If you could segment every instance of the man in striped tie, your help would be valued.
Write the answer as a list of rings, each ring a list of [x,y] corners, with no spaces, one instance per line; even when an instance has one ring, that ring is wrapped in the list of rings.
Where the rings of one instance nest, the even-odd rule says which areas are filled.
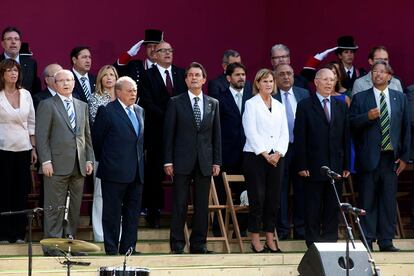
[[[404,170],[409,159],[410,145],[410,124],[408,115],[407,100],[405,95],[388,87],[393,72],[389,64],[382,60],[374,62],[372,69],[373,88],[354,95],[350,109],[350,119],[354,140],[356,155],[355,166],[358,174],[359,188],[360,207],[366,210],[366,216],[360,220],[367,239],[367,246],[372,249],[372,242],[377,240],[380,251],[391,252],[400,251],[391,243],[395,233],[396,219],[397,176]]]
[[[74,97],[87,103],[90,101],[91,95],[95,92],[96,76],[89,73],[92,63],[92,56],[89,47],[85,46],[80,46],[73,48],[70,54],[71,62],[73,67],[72,72],[75,77],[75,86],[72,93]]]

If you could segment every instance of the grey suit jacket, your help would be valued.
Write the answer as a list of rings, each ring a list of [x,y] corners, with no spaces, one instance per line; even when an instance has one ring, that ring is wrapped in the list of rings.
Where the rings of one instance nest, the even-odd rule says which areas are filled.
[[[188,93],[183,93],[170,99],[167,110],[164,125],[164,164],[169,163],[173,164],[175,173],[187,175],[193,171],[198,162],[201,172],[205,176],[209,176],[212,172],[212,165],[221,165],[222,161],[221,156],[221,133],[218,101],[210,96],[203,95],[203,118],[199,129],[197,129],[191,102]]]
[[[36,131],[37,147],[40,163],[51,160],[53,165],[55,175],[67,175],[72,173],[77,156],[81,174],[86,177],[86,161],[93,161],[94,157],[89,126],[89,117],[87,108],[87,104],[77,99],[73,98],[74,107],[76,116],[76,127],[75,132],[72,128],[66,110],[62,101],[58,95],[44,100],[39,103],[36,115]]]
[[[353,96],[358,93],[369,89],[373,87],[372,79],[372,75],[371,70],[369,73],[355,80],[352,90],[352,96]],[[394,77],[392,77],[389,84],[389,89],[392,89],[398,91],[403,92],[403,89],[400,80]]]

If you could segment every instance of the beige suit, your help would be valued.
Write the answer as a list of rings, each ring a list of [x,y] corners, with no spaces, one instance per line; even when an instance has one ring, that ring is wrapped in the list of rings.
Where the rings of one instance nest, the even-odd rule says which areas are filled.
[[[67,112],[59,95],[53,97],[40,102],[37,110],[36,119],[36,132],[37,146],[39,159],[41,164],[48,161],[52,162],[54,173],[51,177],[44,177],[45,190],[44,205],[45,209],[52,207],[51,211],[45,211],[44,230],[45,237],[61,237],[66,234],[76,235],[83,190],[84,177],[86,176],[86,162],[94,160],[89,124],[87,105],[81,101],[73,98],[73,102],[76,118],[76,125],[75,130],[72,129]],[[64,209],[60,207],[65,205],[67,191],[70,191],[71,196],[68,219],[68,223],[63,224],[64,216]]]

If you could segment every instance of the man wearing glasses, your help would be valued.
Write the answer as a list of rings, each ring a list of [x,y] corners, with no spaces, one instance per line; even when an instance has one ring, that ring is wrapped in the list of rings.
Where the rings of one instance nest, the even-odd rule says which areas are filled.
[[[56,95],[40,102],[36,115],[36,141],[39,159],[44,177],[44,209],[52,209],[44,213],[44,238],[51,238],[74,237],[77,231],[84,183],[84,178],[92,173],[94,157],[89,126],[89,116],[86,103],[71,97],[74,86],[74,74],[68,70],[60,70],[54,75],[57,91]],[[60,254],[56,250],[45,250],[46,255]],[[65,206],[69,208],[64,210],[60,207]],[[69,194],[69,201],[66,200]]]
[[[20,51],[22,43],[21,40],[21,34],[20,30],[13,26],[4,29],[2,33],[2,39],[1,44],[4,50],[3,54],[0,55],[0,61],[10,58],[16,60],[20,64],[22,72],[21,73],[23,77],[22,80],[22,86],[26,89],[31,92],[32,95],[40,91],[41,88],[40,81],[37,76],[37,61],[30,56],[24,55],[20,55]]]
[[[173,65],[173,54],[174,50],[168,42],[162,41],[156,48],[156,58],[157,62],[156,66],[145,71],[139,84],[139,88],[140,96],[139,105],[143,107],[146,113],[145,120],[145,146],[146,153],[145,176],[143,196],[143,207],[147,207],[147,215],[146,219],[150,227],[159,228],[160,209],[164,207],[164,195],[161,183],[164,178],[162,151],[162,144],[164,117],[170,97],[178,95],[187,91],[187,86],[184,80],[184,70]]]
[[[290,51],[288,47],[286,45],[282,44],[275,44],[271,49],[271,62],[274,72],[279,64],[286,64],[290,65],[291,64],[290,55]],[[295,74],[294,77],[294,86],[295,86],[307,89],[309,92],[309,87],[307,81],[304,77]]]

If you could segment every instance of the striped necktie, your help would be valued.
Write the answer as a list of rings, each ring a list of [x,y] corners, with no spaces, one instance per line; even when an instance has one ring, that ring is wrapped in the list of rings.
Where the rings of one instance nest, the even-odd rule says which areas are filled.
[[[67,99],[65,99],[65,108],[68,114],[68,116],[71,126],[74,131],[76,130],[76,117],[73,104],[71,100]]]
[[[385,93],[381,90],[380,97],[380,116],[381,136],[381,149],[384,151],[392,150],[392,147],[390,137],[390,119],[387,105]]]
[[[82,86],[82,87],[86,97],[87,101],[89,102],[91,95],[91,93],[86,82],[87,80],[87,78],[86,77],[82,77],[80,78]]]

